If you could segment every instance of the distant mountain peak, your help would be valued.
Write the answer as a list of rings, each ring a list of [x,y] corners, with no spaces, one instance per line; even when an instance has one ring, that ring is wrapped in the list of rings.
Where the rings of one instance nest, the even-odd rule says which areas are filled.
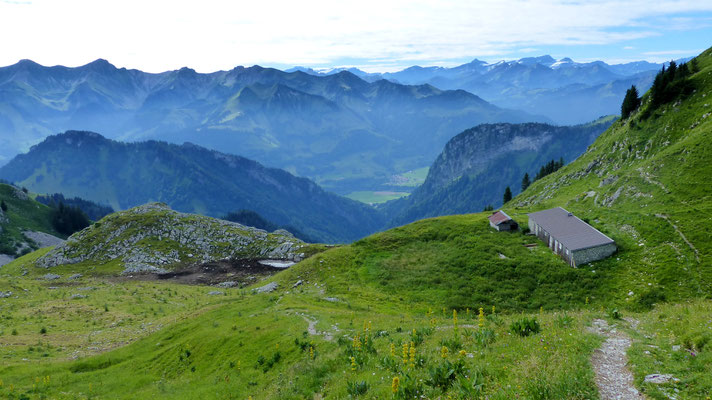
[[[541,55],[543,56],[521,58],[518,62],[519,64],[530,65],[540,64],[544,65],[549,66],[555,63],[557,61],[549,55]]]

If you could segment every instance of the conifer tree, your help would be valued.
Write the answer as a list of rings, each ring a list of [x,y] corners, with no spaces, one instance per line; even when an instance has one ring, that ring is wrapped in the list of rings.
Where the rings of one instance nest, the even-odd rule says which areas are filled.
[[[528,173],[525,173],[521,185],[522,191],[526,190],[530,185],[531,183]]]
[[[640,105],[640,100],[637,89],[633,84],[630,89],[628,89],[624,98],[623,102],[621,106],[621,118],[624,119],[628,118],[632,112],[636,110]]]
[[[1,208],[3,212],[6,212],[8,208],[8,207],[4,200],[3,200],[1,201],[0,202],[0,210]]]
[[[509,186],[507,186],[504,193],[503,198],[503,203],[505,203],[505,204],[511,200],[512,198],[512,194],[511,190]]]

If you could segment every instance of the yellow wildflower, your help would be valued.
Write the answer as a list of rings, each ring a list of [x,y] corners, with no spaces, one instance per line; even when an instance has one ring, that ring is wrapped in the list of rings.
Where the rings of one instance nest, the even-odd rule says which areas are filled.
[[[444,345],[441,349],[441,357],[443,358],[447,358],[448,356],[448,348],[445,346]]]
[[[399,388],[399,376],[398,378],[397,376],[393,378],[392,383],[392,389],[393,393],[397,393]]]
[[[478,326],[479,328],[483,328],[484,326],[484,319],[485,319],[484,315],[484,311],[482,307],[479,308],[478,322]]]

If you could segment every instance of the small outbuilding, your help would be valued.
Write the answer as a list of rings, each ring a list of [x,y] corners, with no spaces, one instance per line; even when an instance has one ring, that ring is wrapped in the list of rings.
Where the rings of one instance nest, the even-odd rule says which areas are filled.
[[[518,230],[518,224],[502,210],[495,212],[488,217],[490,226],[495,229],[499,231],[514,231]]]
[[[617,249],[615,241],[561,207],[550,209],[528,214],[530,231],[547,244],[550,249],[559,255],[571,265],[575,266],[606,258],[613,254]]]

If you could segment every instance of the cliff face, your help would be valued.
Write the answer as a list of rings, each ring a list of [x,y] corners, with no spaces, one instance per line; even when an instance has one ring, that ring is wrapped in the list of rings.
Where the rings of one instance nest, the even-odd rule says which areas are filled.
[[[569,126],[556,126],[537,123],[511,124],[507,123],[478,125],[459,134],[449,141],[433,164],[423,185],[407,198],[387,206],[386,210],[392,217],[391,226],[398,225],[414,221],[420,218],[459,213],[479,212],[487,205],[500,206],[505,188],[509,186],[515,194],[519,192],[521,181],[526,172],[533,178],[540,166],[553,159],[571,161],[580,155],[612,122],[614,118],[606,118],[585,125]]]

